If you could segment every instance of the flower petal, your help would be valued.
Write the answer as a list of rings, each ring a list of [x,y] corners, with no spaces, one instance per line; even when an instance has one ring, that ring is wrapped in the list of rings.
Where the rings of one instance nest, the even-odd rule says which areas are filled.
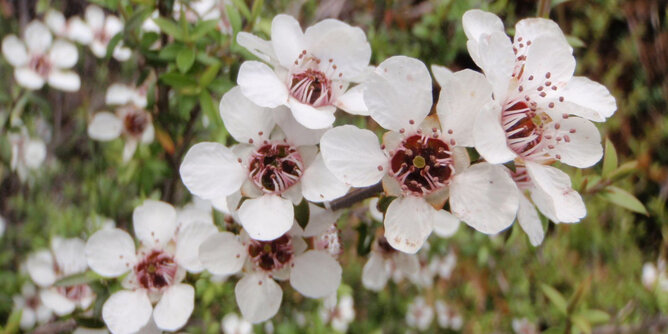
[[[275,53],[281,65],[286,68],[291,68],[301,52],[306,49],[306,44],[304,40],[304,36],[301,28],[298,22],[291,16],[283,14],[276,15],[272,21],[271,34],[271,42]]]
[[[500,164],[514,159],[517,155],[507,146],[506,135],[501,123],[501,107],[496,103],[489,103],[482,108],[477,116],[473,129],[473,136],[476,150],[489,162],[495,164]]]
[[[242,94],[241,88],[237,86],[226,93],[222,98],[220,102],[219,109],[221,117],[228,132],[240,143],[261,143],[268,138],[275,124],[273,119],[272,110],[267,108],[258,106],[252,102]]]
[[[520,195],[519,207],[517,215],[517,220],[522,228],[529,238],[530,243],[535,247],[541,244],[544,238],[544,234],[543,227],[537,212],[533,205],[526,196]]]
[[[334,225],[343,212],[340,211],[334,212],[330,210],[323,208],[313,204],[309,203],[309,214],[308,223],[305,228],[302,235],[304,237],[311,237],[320,235],[326,232],[333,225]]]
[[[133,240],[127,232],[116,228],[111,228],[98,231],[90,237],[86,244],[85,252],[88,264],[92,270],[104,277],[116,277],[121,275],[131,269],[136,262],[135,245]]]
[[[71,17],[68,21],[69,28],[66,37],[82,45],[86,45],[90,44],[93,39],[93,32],[89,26],[79,17]]]
[[[49,51],[49,59],[53,65],[59,68],[70,68],[76,64],[78,60],[78,51],[75,45],[69,42],[62,40],[56,40]]]
[[[105,15],[102,9],[95,5],[90,5],[86,7],[84,16],[87,24],[94,30],[100,30],[104,27],[105,21]]]
[[[459,227],[460,223],[459,219],[455,216],[445,210],[439,210],[435,213],[434,224],[434,231],[439,237],[446,238],[453,236],[457,231]]]
[[[371,255],[366,263],[363,268],[362,277],[362,282],[365,288],[374,291],[379,291],[383,289],[387,283],[389,276],[385,267],[385,261],[382,255],[377,252],[372,252]]]
[[[462,25],[465,33],[468,39],[478,40],[483,34],[489,35],[495,32],[504,32],[504,27],[503,23],[499,17],[492,13],[491,13],[477,9],[473,9],[465,12],[462,17]]]
[[[295,119],[306,128],[311,129],[323,129],[331,127],[335,119],[334,113],[337,109],[333,106],[314,107],[310,105],[302,103],[293,98],[289,98],[288,105]]]
[[[549,77],[552,82],[557,83],[563,83],[567,82],[572,78],[575,68],[575,59],[571,52],[570,46],[557,39],[551,38],[544,36],[534,40],[530,48],[527,53],[523,77],[534,77],[533,85],[540,85],[548,75],[550,73]],[[523,88],[530,90],[532,86],[528,85]],[[525,84],[530,81],[522,80]]]
[[[130,103],[133,99],[136,94],[135,90],[131,87],[123,84],[115,83],[110,86],[107,89],[105,97],[105,103],[108,105],[124,105]]]
[[[168,331],[175,331],[184,326],[190,317],[194,309],[195,291],[191,285],[185,284],[177,284],[168,288],[164,293],[155,307],[153,314],[153,318],[156,324],[160,329]]]
[[[303,295],[312,298],[322,298],[336,292],[341,282],[342,269],[339,263],[330,255],[326,251],[310,250],[294,258],[290,275],[290,282],[293,287]]]
[[[2,44],[2,52],[4,57],[11,65],[15,67],[19,67],[23,66],[28,63],[29,60],[26,48],[24,44],[17,36],[13,35],[8,35],[3,39]]]
[[[110,296],[104,304],[102,310],[102,318],[112,334],[130,334],[138,331],[150,321],[153,308],[145,290],[140,289],[134,291],[122,290],[117,292]]]
[[[80,88],[81,82],[80,78],[78,74],[72,71],[65,71],[54,69],[49,74],[48,79],[48,83],[50,86],[66,92],[77,92]]]
[[[485,234],[495,234],[509,227],[514,221],[519,204],[519,195],[515,183],[503,166],[486,163],[477,163],[460,173],[455,175],[450,187],[450,204],[453,214],[472,227]]]
[[[478,64],[484,72],[487,79],[492,86],[493,91],[496,98],[502,101],[507,94],[509,84],[511,81],[516,60],[511,40],[504,32],[495,32],[489,35],[484,35],[479,41],[479,57]]]
[[[265,274],[256,272],[245,275],[235,286],[235,291],[236,301],[243,317],[247,320],[254,324],[268,320],[278,312],[281,303],[283,292],[280,286],[272,279]]]
[[[175,259],[177,263],[188,271],[193,273],[197,273],[203,271],[204,267],[199,258],[199,249],[201,244],[210,236],[216,233],[217,229],[211,222],[195,221],[184,228],[179,230],[177,237],[177,241],[175,253]]]
[[[268,65],[257,61],[245,61],[241,66],[238,73],[237,82],[245,96],[254,103],[263,107],[274,108],[280,105],[286,104],[288,99],[288,91],[286,85],[282,82]]]
[[[50,308],[56,315],[60,316],[64,316],[73,312],[76,306],[76,304],[70,300],[65,296],[58,293],[56,289],[52,288],[53,289],[44,289],[40,291],[40,299],[44,305]]]
[[[95,114],[91,122],[88,126],[88,135],[93,139],[103,141],[108,141],[119,137],[123,128],[123,123],[115,114],[104,111]]]
[[[294,209],[291,201],[276,195],[267,194],[258,198],[245,200],[238,211],[239,218],[240,222],[251,238],[264,241],[269,240],[273,240],[281,236],[288,231],[292,227],[294,219]]]
[[[47,287],[52,285],[57,280],[55,271],[54,260],[51,254],[48,250],[41,250],[29,256],[26,263],[26,267],[31,279],[40,287]]]
[[[237,35],[237,43],[241,46],[245,48],[254,55],[264,61],[270,63],[275,62],[276,56],[273,50],[272,46],[271,41],[267,41],[247,32],[239,32]]]
[[[19,85],[30,90],[36,90],[41,88],[44,86],[45,82],[44,78],[39,75],[38,73],[27,67],[19,67],[14,70],[14,75],[15,79]]]
[[[344,125],[328,130],[321,139],[321,151],[324,162],[329,171],[339,179],[349,185],[356,187],[363,187],[372,185],[380,181],[385,174],[388,168],[388,159],[380,148],[379,140],[374,133],[365,129],[360,129],[351,125]]]
[[[85,255],[85,242],[79,238],[70,238],[66,239],[54,239],[51,246],[54,258],[61,275],[66,276],[84,272],[86,271],[88,267]]]
[[[183,161],[180,168],[181,179],[190,192],[204,199],[214,199],[227,196],[239,190],[242,184],[247,178],[247,171],[238,161],[236,155],[228,148],[218,143],[206,142],[196,144],[190,148]]]
[[[309,201],[318,203],[332,200],[340,197],[346,194],[350,187],[340,180],[326,167],[321,154],[318,154],[315,160],[304,172],[301,179],[302,191],[304,197]]]
[[[356,77],[366,69],[369,64],[371,53],[371,48],[369,43],[363,30],[358,27],[353,27],[341,21],[334,19],[325,19],[306,29],[304,36],[308,51],[314,56],[322,60],[320,68],[330,69],[332,65],[336,65],[330,75],[330,77],[338,77],[340,72],[342,80],[348,81]]]
[[[30,54],[45,54],[51,45],[52,43],[52,35],[47,26],[41,22],[36,20],[34,20],[28,24],[24,32],[24,40],[26,44]]]
[[[432,231],[434,223],[436,210],[421,197],[409,196],[405,197],[400,197],[391,202],[385,214],[384,226],[385,224],[385,237],[391,246],[400,251],[411,254],[416,253],[422,246]]]
[[[443,87],[445,83],[451,80],[453,80],[453,73],[451,70],[444,66],[436,65],[431,65],[431,68],[432,74],[435,80],[438,84],[439,86]]]
[[[397,131],[401,129],[412,130],[417,128],[431,110],[432,104],[432,81],[428,70],[424,63],[418,59],[402,56],[394,56],[382,62],[370,76],[365,84],[364,101],[372,118],[386,129]]]
[[[273,110],[274,119],[284,133],[286,137],[291,144],[296,146],[313,145],[319,144],[320,140],[326,129],[310,129],[298,122],[288,108],[281,106]]]
[[[546,36],[551,39],[560,40],[564,45],[568,45],[568,41],[557,23],[549,19],[541,18],[527,18],[519,21],[515,26],[515,44],[522,43],[532,42],[538,38]]]
[[[603,122],[607,118],[613,115],[617,108],[615,97],[611,95],[608,89],[602,85],[585,77],[575,76],[559,91],[564,98],[566,104],[575,104],[568,108],[569,113],[586,118],[592,121]]]
[[[198,248],[199,258],[204,267],[210,272],[215,275],[230,275],[240,271],[246,259],[247,251],[234,234],[227,232],[218,232],[206,238]]]
[[[144,246],[161,248],[173,239],[176,231],[176,211],[173,206],[168,203],[154,200],[145,200],[143,204],[133,210],[133,224],[135,235],[141,242]]]
[[[356,115],[369,116],[369,111],[364,102],[363,94],[365,89],[365,84],[359,84],[349,89],[342,95],[337,98],[335,102],[335,106],[351,114]]]
[[[586,208],[580,194],[571,188],[571,182],[569,176],[565,173],[554,167],[527,162],[526,167],[529,175],[532,181],[531,198],[540,211],[553,221],[570,223],[577,222],[582,218],[586,216]]]
[[[126,138],[126,139],[122,154],[122,159],[124,163],[127,163],[133,156],[136,151],[138,145],[138,141],[136,139],[132,138]]]
[[[603,149],[600,134],[596,126],[588,120],[578,117],[569,117],[568,119],[558,119],[559,128],[552,136],[549,142],[553,148],[548,153],[563,163],[580,168],[587,168],[597,163],[603,157]]]

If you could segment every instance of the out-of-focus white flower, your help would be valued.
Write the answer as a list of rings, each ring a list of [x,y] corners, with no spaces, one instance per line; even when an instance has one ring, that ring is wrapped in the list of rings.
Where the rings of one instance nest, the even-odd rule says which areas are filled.
[[[108,46],[112,38],[123,30],[123,22],[117,17],[113,15],[105,15],[104,11],[99,7],[95,5],[89,5],[86,9],[84,14],[85,22],[91,30],[93,34],[93,38],[90,44],[90,48],[93,54],[100,59],[106,56]],[[112,54],[115,59],[119,61],[126,61],[132,56],[132,51],[128,48],[123,46],[122,40],[116,46]]]
[[[104,111],[96,113],[88,126],[88,135],[95,140],[104,141],[109,141],[117,138],[122,135],[125,139],[125,144],[123,152],[123,162],[129,161],[135,152],[139,143],[149,144],[154,140],[155,130],[152,121],[152,116],[145,108],[147,103],[146,96],[146,91],[143,87],[136,88],[121,84],[115,83],[108,88],[106,96],[106,104],[118,106],[115,113]]]
[[[351,295],[344,295],[337,299],[336,293],[330,297],[333,301],[332,305],[327,305],[327,302],[320,310],[320,317],[324,323],[330,323],[333,329],[339,332],[346,332],[350,323],[354,320],[355,316],[354,301]]]
[[[362,277],[362,283],[368,289],[374,291],[379,291],[383,289],[391,276],[396,283],[405,277],[409,277],[419,271],[420,267],[419,261],[417,255],[399,252],[392,247],[384,237],[379,237],[373,247],[369,259],[363,268]]]
[[[433,272],[443,279],[449,279],[456,265],[457,261],[457,256],[451,249],[445,257],[437,256],[431,259],[429,266]]]
[[[89,45],[93,39],[93,32],[89,26],[78,16],[73,16],[68,19],[66,19],[62,13],[52,8],[46,12],[44,19],[45,24],[50,28],[54,35],[60,38],[65,38],[84,45]]]
[[[371,53],[371,48],[362,30],[335,19],[326,19],[308,28],[303,33],[299,24],[293,17],[282,14],[277,16],[272,20],[271,41],[266,41],[248,33],[240,32],[237,36],[237,42],[269,65],[256,61],[246,61],[241,65],[237,81],[241,87],[243,94],[256,104],[266,107],[273,108],[282,105],[288,106],[296,120],[307,128],[321,129],[330,127],[334,121],[334,113],[337,107],[352,114],[369,115],[362,97],[362,84],[349,89],[349,84],[361,81],[367,72]]]
[[[114,293],[105,303],[102,310],[103,319],[111,332],[115,334],[136,332],[153,320],[160,330],[174,331],[185,325],[194,308],[194,288],[190,285],[181,283],[187,271],[197,273],[204,269],[197,255],[197,251],[203,239],[216,232],[215,225],[205,222],[196,222],[177,232],[176,210],[167,203],[147,200],[133,211],[133,223],[135,234],[141,244],[136,250],[134,241],[128,233],[117,228],[97,231],[88,241],[85,248],[85,252],[90,268],[104,277],[118,277],[128,273],[122,283],[125,289]]]
[[[55,286],[56,281],[65,277],[85,272],[88,268],[84,251],[85,245],[84,241],[78,238],[64,239],[56,237],[51,240],[51,249],[37,251],[28,258],[26,267],[31,278],[41,289],[39,294],[43,304],[53,310],[56,315],[63,316],[71,313],[77,308],[85,311],[97,297],[88,284],[82,284],[67,286]]]
[[[512,321],[512,327],[515,334],[535,334],[539,333],[536,324],[530,321],[526,318],[522,318],[520,319],[514,318]]]
[[[6,223],[5,219],[1,216],[0,217],[0,236],[1,238],[4,234],[6,227]]]
[[[174,18],[178,20],[183,12],[187,21],[194,22],[209,20],[218,20],[218,28],[221,32],[221,33],[230,35],[232,32],[232,27],[226,10],[226,6],[231,4],[229,0],[193,0],[184,4],[183,1],[177,0],[174,3]]]
[[[16,171],[21,181],[23,182],[27,179],[30,170],[38,170],[46,158],[47,152],[45,143],[40,138],[31,138],[25,128],[22,128],[20,133],[9,133],[9,139],[11,146],[12,155],[10,163],[11,170]]]
[[[48,322],[52,318],[53,312],[51,309],[43,304],[37,292],[37,288],[31,283],[26,283],[22,286],[21,295],[17,295],[13,296],[14,308],[21,311],[20,328],[27,331],[32,328],[37,324],[43,324]]]
[[[657,265],[648,262],[643,265],[642,272],[642,282],[645,287],[650,290],[654,290],[657,286],[663,291],[668,291],[668,273],[667,273],[665,260],[661,259],[657,259]]]
[[[505,171],[485,162],[469,166],[469,158],[464,148],[458,146],[457,135],[460,130],[456,121],[448,123],[427,116],[432,106],[432,81],[425,64],[416,59],[397,55],[386,60],[378,66],[365,82],[364,100],[372,118],[389,131],[383,137],[383,145],[379,144],[376,133],[350,125],[339,126],[327,131],[321,138],[321,150],[325,166],[341,181],[353,187],[367,187],[381,181],[387,194],[398,197],[389,206],[384,217],[385,235],[389,244],[402,252],[416,253],[433,230],[439,230],[445,235],[451,235],[456,231],[460,219],[483,233],[496,234],[511,225],[515,217],[519,201],[513,181]],[[448,199],[453,213],[441,209]]]
[[[436,307],[437,321],[440,327],[444,329],[450,328],[454,330],[460,330],[463,324],[463,320],[460,314],[450,306],[448,306],[444,301],[438,300],[436,302]]]
[[[265,333],[269,334],[273,334],[274,332],[274,326],[272,322],[270,321],[266,321],[264,325],[264,329]]]
[[[94,215],[96,216],[89,217],[86,222],[87,230],[91,234],[99,230],[106,229],[112,229],[116,227],[116,224],[114,220],[110,218],[98,215]]]
[[[256,240],[274,240],[289,231],[294,221],[294,205],[300,203],[303,197],[311,201],[331,200],[346,193],[349,188],[332,176],[322,162],[316,146],[323,131],[306,129],[295,121],[287,110],[273,110],[255,105],[242,94],[240,88],[235,87],[223,96],[220,105],[220,113],[227,130],[240,144],[231,149],[221,144],[210,142],[198,143],[189,149],[180,167],[181,178],[190,192],[204,199],[215,201],[222,199],[239,198],[238,192],[250,198],[242,203],[238,211],[238,219],[248,234]],[[272,133],[277,123],[281,127]],[[236,208],[236,203],[227,207]]]
[[[430,327],[434,317],[434,311],[432,307],[427,304],[423,297],[416,297],[413,301],[408,307],[406,315],[406,322],[408,326],[416,328],[423,331]]]
[[[280,307],[283,293],[281,288],[274,280],[289,280],[293,288],[303,295],[310,298],[322,298],[330,295],[336,291],[340,283],[342,270],[337,260],[326,251],[315,249],[307,250],[308,246],[303,237],[309,237],[298,224],[294,224],[289,232],[271,241],[252,240],[244,230],[240,237],[228,232],[220,232],[207,238],[199,249],[200,260],[208,271],[217,275],[231,275],[243,271],[243,276],[237,283],[235,289],[236,300],[243,317],[254,324],[268,320],[275,315]]]
[[[78,52],[75,46],[69,42],[58,39],[54,42],[52,34],[44,24],[38,21],[33,21],[27,25],[23,35],[23,41],[13,34],[5,37],[2,42],[2,52],[7,61],[14,67],[14,78],[19,85],[30,90],[36,90],[42,88],[46,82],[53,88],[69,92],[79,91],[80,85],[80,78],[74,71],[70,70],[78,61]]]
[[[252,324],[243,318],[238,316],[236,313],[229,313],[223,317],[221,324],[223,333],[228,334],[248,334],[252,333]]]

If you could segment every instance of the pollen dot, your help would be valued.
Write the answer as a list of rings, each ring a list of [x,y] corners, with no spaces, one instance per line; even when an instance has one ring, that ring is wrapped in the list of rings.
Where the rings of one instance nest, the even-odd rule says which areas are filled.
[[[414,123],[415,125],[415,121],[411,119],[410,121],[409,119],[409,124],[413,125]]]
[[[528,80],[533,80],[534,76],[532,75],[531,74],[528,78]]]
[[[253,143],[253,139],[251,138],[248,140],[249,144],[252,144]]]
[[[453,134],[453,130],[451,129],[449,129],[448,132],[448,134]]]
[[[554,103],[552,102],[550,102],[548,106],[550,108],[554,108]]]
[[[383,171],[383,167],[380,165],[378,165],[377,168],[379,171]]]

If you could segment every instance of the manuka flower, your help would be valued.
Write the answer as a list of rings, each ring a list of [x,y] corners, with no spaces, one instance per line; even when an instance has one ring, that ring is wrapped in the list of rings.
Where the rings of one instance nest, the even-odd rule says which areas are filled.
[[[30,170],[38,170],[46,158],[47,153],[47,149],[44,141],[38,138],[32,138],[29,136],[26,128],[21,128],[19,133],[11,133],[8,135],[11,146],[11,150],[12,154],[10,164],[11,171],[16,171],[21,181],[24,182],[28,177]]]
[[[104,11],[99,7],[95,5],[90,5],[86,8],[84,16],[85,21],[92,33],[93,37],[90,43],[90,48],[93,54],[98,58],[105,58],[108,46],[114,36],[123,30],[124,23],[116,16],[112,15],[105,15]],[[132,54],[131,50],[123,45],[122,41],[115,46],[112,55],[117,61],[125,61],[129,59]]]

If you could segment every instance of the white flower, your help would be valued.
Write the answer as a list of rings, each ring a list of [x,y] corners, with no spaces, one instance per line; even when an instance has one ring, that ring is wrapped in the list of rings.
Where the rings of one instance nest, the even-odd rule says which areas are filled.
[[[642,275],[641,279],[644,286],[649,290],[654,290],[657,286],[663,291],[668,291],[668,274],[666,270],[666,265],[664,259],[660,259],[657,261],[657,265],[648,262],[643,265],[642,271]]]
[[[69,92],[79,91],[80,85],[80,77],[70,69],[78,62],[78,51],[74,45],[66,41],[58,39],[54,42],[50,31],[44,24],[38,21],[33,21],[26,26],[23,37],[23,41],[14,35],[7,35],[2,42],[2,52],[7,61],[14,67],[14,78],[19,85],[30,90],[40,89],[47,83],[54,88]]]
[[[433,272],[443,279],[449,279],[457,263],[457,259],[456,254],[451,249],[445,257],[437,256],[431,259],[431,261],[429,265]]]
[[[20,133],[9,133],[9,139],[11,146],[12,155],[10,163],[11,170],[17,172],[20,180],[23,182],[27,179],[30,170],[38,170],[46,158],[47,152],[46,145],[41,139],[29,137],[26,129],[22,128]]]
[[[37,324],[43,324],[48,322],[52,317],[52,310],[43,304],[38,294],[35,286],[29,283],[25,283],[22,287],[21,291],[21,295],[17,295],[13,296],[14,308],[21,311],[20,328],[27,331],[32,328]]]
[[[436,300],[436,307],[437,321],[440,327],[444,329],[450,328],[457,331],[460,330],[463,324],[463,320],[460,314],[454,310],[451,306],[449,306],[444,302],[440,300]]]
[[[232,4],[227,0],[192,0],[185,4],[179,0],[174,1],[174,18],[179,21],[182,10],[184,12],[186,20],[190,22],[195,22],[207,20],[218,20],[218,29],[224,34],[231,35],[232,31],[232,27],[226,11],[226,6]]]
[[[102,310],[103,319],[113,334],[136,332],[153,320],[161,330],[174,331],[185,325],[194,308],[194,287],[180,282],[184,279],[186,270],[195,273],[204,270],[196,254],[202,240],[216,232],[216,227],[207,222],[198,222],[190,224],[184,229],[178,229],[175,209],[167,203],[147,199],[143,204],[133,211],[133,223],[135,234],[141,244],[137,250],[133,239],[127,232],[116,228],[97,231],[87,242],[85,252],[90,268],[104,277],[119,277],[129,272],[122,283],[125,290],[116,291],[105,303]]]
[[[41,289],[39,295],[43,304],[53,310],[56,315],[63,316],[71,313],[77,308],[85,311],[97,297],[88,284],[82,284],[67,286],[59,286],[53,285],[60,279],[77,274],[84,273],[88,268],[84,251],[85,245],[84,241],[78,238],[66,239],[55,237],[51,242],[51,249],[38,251],[30,256],[27,261],[27,269],[31,278]]]
[[[99,58],[104,58],[107,53],[108,44],[115,35],[122,32],[124,23],[117,17],[113,15],[105,15],[104,11],[99,7],[95,5],[89,5],[86,9],[84,14],[86,23],[93,33],[93,38],[90,44],[90,48],[93,54]],[[124,47],[122,41],[118,43],[113,51],[113,57],[119,61],[125,61],[129,59],[132,53],[131,49]]]
[[[431,78],[425,65],[417,59],[397,55],[381,63],[365,84],[364,99],[372,118],[383,127],[390,130],[383,137],[383,146],[379,144],[375,133],[349,125],[340,126],[329,130],[321,137],[321,150],[325,165],[338,179],[353,187],[368,187],[382,180],[386,193],[398,197],[389,206],[385,215],[385,236],[392,247],[404,252],[415,253],[435,228],[450,234],[455,232],[459,218],[481,232],[489,234],[497,233],[511,225],[518,207],[518,194],[513,193],[514,183],[508,174],[488,163],[480,163],[470,166],[466,150],[457,146],[458,122],[436,122],[433,117],[426,118],[432,107],[432,87]],[[442,209],[448,197],[454,216]]]
[[[362,98],[363,87],[359,85],[350,89],[349,85],[362,79],[368,67],[371,54],[371,49],[364,33],[361,29],[334,19],[326,19],[308,28],[303,33],[299,24],[293,17],[282,14],[273,19],[271,30],[271,41],[266,41],[248,33],[240,32],[237,36],[237,42],[259,58],[273,66],[256,61],[246,61],[241,65],[237,81],[241,87],[243,94],[256,104],[272,108],[282,105],[287,105],[298,122],[308,128],[319,129],[330,127],[334,121],[334,113],[337,107],[353,114],[368,114]]]
[[[136,88],[117,83],[114,83],[108,89],[106,95],[106,104],[111,105],[117,105],[115,113],[104,111],[96,113],[88,126],[88,135],[95,140],[104,141],[109,141],[117,138],[122,135],[125,137],[125,144],[123,152],[123,162],[129,161],[135,152],[139,143],[148,144],[154,140],[155,130],[152,121],[152,116],[145,108],[147,103],[146,96],[146,91],[144,87]]]
[[[512,327],[515,334],[535,334],[539,333],[537,326],[526,318],[517,319],[515,318],[513,319],[512,320]]]
[[[73,16],[68,19],[66,19],[62,13],[54,9],[49,9],[45,15],[44,20],[45,24],[51,29],[55,36],[68,39],[84,45],[90,44],[93,39],[93,32],[89,26],[78,16]]]
[[[363,268],[362,277],[362,284],[368,289],[374,291],[379,291],[383,289],[391,277],[397,283],[405,277],[409,277],[420,270],[420,266],[418,258],[416,254],[408,254],[395,250],[384,237],[379,237],[373,247],[369,258]]]
[[[254,324],[268,320],[275,315],[280,307],[283,293],[280,286],[273,280],[289,280],[293,288],[306,297],[315,298],[322,298],[330,295],[336,291],[340,283],[342,270],[337,260],[324,250],[313,249],[307,250],[307,244],[302,237],[313,237],[302,231],[298,224],[294,224],[291,231],[271,241],[253,240],[243,231],[240,238],[229,232],[220,232],[207,238],[199,249],[200,260],[208,271],[216,275],[231,275],[243,271],[243,276],[237,283],[235,289],[236,300],[243,317]]]
[[[423,331],[429,328],[433,320],[434,316],[434,312],[432,307],[426,303],[423,297],[416,297],[413,301],[408,307],[406,315],[406,322],[408,326],[416,328]]]
[[[180,168],[181,178],[190,192],[204,199],[216,201],[226,197],[234,197],[239,191],[248,198],[238,210],[239,221],[251,237],[258,240],[272,240],[284,234],[291,228],[294,218],[293,204],[298,204],[304,196],[309,201],[331,200],[344,194],[349,189],[329,173],[317,152],[316,146],[323,131],[306,129],[294,120],[287,110],[273,110],[257,106],[244,97],[239,88],[235,87],[223,96],[220,105],[220,113],[227,130],[240,144],[231,149],[217,143],[210,142],[198,143],[189,149]],[[277,122],[280,127],[281,131],[272,132]],[[236,203],[228,208],[236,207]]]
[[[222,332],[226,334],[248,334],[252,333],[252,324],[246,320],[240,317],[235,313],[229,313],[224,316],[221,322]]]
[[[320,317],[324,323],[330,323],[333,328],[338,332],[346,332],[350,323],[354,320],[355,316],[354,301],[351,295],[344,295],[339,298],[337,303],[337,298],[336,294],[331,295],[333,296],[327,297],[332,299],[331,305],[327,305],[327,302],[320,310]]]

